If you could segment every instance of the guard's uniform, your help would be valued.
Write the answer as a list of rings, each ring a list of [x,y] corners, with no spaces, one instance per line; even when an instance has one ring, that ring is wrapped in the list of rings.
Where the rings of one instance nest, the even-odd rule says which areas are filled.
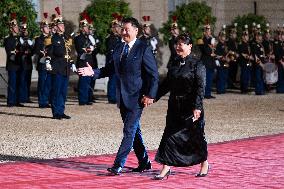
[[[112,59],[112,55],[115,48],[117,44],[121,43],[121,38],[113,33],[112,33],[107,37],[106,42],[107,51],[106,58],[106,64],[108,64]],[[109,79],[107,88],[107,92],[108,102],[111,103],[116,103],[118,99],[116,99],[116,84],[117,76],[114,74],[109,77]]]
[[[225,42],[223,43],[219,41],[219,42],[216,47],[216,52],[215,52],[218,58],[219,65],[217,67],[217,71],[216,86],[217,92],[218,94],[222,94],[226,93],[227,82],[228,78],[228,69],[229,65],[226,61],[225,57],[227,52],[226,51],[226,44]]]
[[[92,51],[94,50],[94,46],[92,50],[88,50],[92,44],[87,34],[80,32],[80,34],[75,37],[74,42],[76,51],[78,56],[77,57],[76,67],[79,68],[85,67],[87,66],[86,62],[93,66],[93,58]],[[90,105],[89,99],[91,99],[92,94],[91,92],[90,94],[92,77],[88,76],[87,77],[79,76],[78,87],[78,95],[79,105]]]
[[[212,49],[209,45],[211,44],[211,37],[208,37],[208,38],[204,36],[203,39],[203,45],[201,49],[201,54],[202,52],[201,59],[202,61],[205,66],[206,70],[206,79],[205,94],[205,98],[210,98],[212,97],[211,93],[213,80],[214,75],[214,71],[216,66],[215,62],[214,57],[211,56],[212,52],[213,53]]]
[[[239,44],[238,49],[239,56],[238,61],[241,69],[240,76],[240,85],[241,93],[246,94],[244,93],[248,93],[248,89],[250,84],[252,71],[252,62],[250,59],[251,54],[251,50],[250,46],[248,42],[243,42],[243,41]]]
[[[277,65],[278,69],[278,80],[276,86],[276,92],[279,93],[284,93],[284,63],[280,63],[282,62],[280,61],[284,62],[284,42],[278,39],[276,40],[274,40],[273,46],[275,57],[275,61]]]
[[[30,100],[30,94],[31,78],[33,66],[32,63],[33,47],[33,43],[31,39],[27,36],[23,36],[23,35],[19,37],[18,49],[19,51],[19,59],[21,67],[20,66],[20,71],[19,98],[21,99],[19,99],[21,103],[29,102]]]
[[[155,57],[157,53],[157,45],[158,41],[157,41],[156,37],[152,36],[142,35],[140,38],[140,40],[147,44],[151,49],[154,55]]]
[[[265,85],[263,75],[263,69],[260,65],[264,63],[265,54],[263,44],[256,41],[253,41],[251,47],[252,53],[255,59],[253,66],[254,75],[255,79],[255,94],[258,95],[264,95],[265,93]],[[259,62],[256,60],[259,59]]]
[[[51,89],[51,74],[46,70],[45,59],[45,54],[47,50],[48,46],[49,45],[45,45],[45,41],[50,40],[51,40],[51,36],[46,36],[48,35],[41,34],[41,35],[35,38],[34,53],[36,54],[37,58],[37,64],[36,68],[38,72],[38,82],[37,89],[38,99],[38,103],[40,108],[45,108],[49,107],[50,100],[51,96],[50,97]]]
[[[20,78],[19,80],[20,73],[19,75],[20,66],[19,57],[17,51],[16,53],[16,48],[18,41],[18,37],[11,34],[10,35],[4,38],[4,45],[6,52],[7,56],[6,63],[6,69],[8,72],[8,91],[7,102],[7,106],[15,106],[19,104],[19,84]]]
[[[51,59],[51,63],[52,69],[51,74],[52,74],[51,78],[52,92],[51,98],[52,106],[52,110],[53,118],[58,119],[64,118],[65,116],[64,112],[65,110],[65,105],[67,94],[68,83],[69,79],[70,69],[68,53],[68,51],[65,46],[67,41],[66,40],[64,35],[62,34],[57,33],[52,36],[50,49],[49,47],[48,52],[49,50],[48,54]]]
[[[229,72],[228,79],[228,87],[231,88],[235,88],[236,78],[238,70],[238,64],[236,60],[231,60],[228,65],[229,65],[228,72]],[[227,42],[228,51],[230,51],[230,53],[234,53],[236,55],[238,51],[237,46],[238,48],[238,45],[236,39],[230,38]]]

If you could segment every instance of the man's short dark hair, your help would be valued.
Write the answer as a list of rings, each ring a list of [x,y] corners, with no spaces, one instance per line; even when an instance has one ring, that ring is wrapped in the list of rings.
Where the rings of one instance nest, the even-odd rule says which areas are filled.
[[[181,35],[177,36],[175,43],[176,41],[176,43],[181,40],[182,42],[188,45],[191,44],[193,44],[193,41],[190,35],[186,33],[182,34],[179,34]]]
[[[131,25],[137,28],[139,28],[140,25],[139,24],[138,20],[132,17],[126,17],[128,18],[124,18],[122,21],[122,24],[127,23],[131,23]]]

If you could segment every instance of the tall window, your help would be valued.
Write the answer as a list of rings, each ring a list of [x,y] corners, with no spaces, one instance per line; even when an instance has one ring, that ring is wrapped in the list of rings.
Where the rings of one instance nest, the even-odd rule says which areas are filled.
[[[168,8],[169,12],[174,11],[176,10],[176,6],[180,6],[179,5],[190,3],[189,2],[193,0],[168,0]]]

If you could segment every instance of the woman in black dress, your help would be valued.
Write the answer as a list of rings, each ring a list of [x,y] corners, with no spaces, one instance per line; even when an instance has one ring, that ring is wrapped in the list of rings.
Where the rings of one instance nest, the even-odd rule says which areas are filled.
[[[203,102],[205,83],[205,68],[201,61],[191,56],[192,40],[188,34],[182,34],[177,37],[176,46],[177,56],[172,66],[169,70],[166,79],[160,84],[157,96],[157,100],[167,93],[170,92],[168,103],[168,107],[166,119],[166,125],[159,148],[156,155],[155,160],[163,165],[163,167],[159,175],[154,176],[154,180],[160,180],[170,175],[170,166],[174,166],[183,167],[201,164],[200,172],[195,176],[199,177],[203,177],[207,175],[209,167],[207,159],[207,143],[205,138],[204,129],[205,124],[204,117]]]

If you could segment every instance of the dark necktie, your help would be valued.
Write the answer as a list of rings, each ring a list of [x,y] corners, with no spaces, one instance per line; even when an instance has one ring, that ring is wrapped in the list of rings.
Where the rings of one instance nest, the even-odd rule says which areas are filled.
[[[129,45],[127,44],[126,43],[123,49],[123,51],[121,57],[121,63],[122,63],[126,60],[129,50]]]

